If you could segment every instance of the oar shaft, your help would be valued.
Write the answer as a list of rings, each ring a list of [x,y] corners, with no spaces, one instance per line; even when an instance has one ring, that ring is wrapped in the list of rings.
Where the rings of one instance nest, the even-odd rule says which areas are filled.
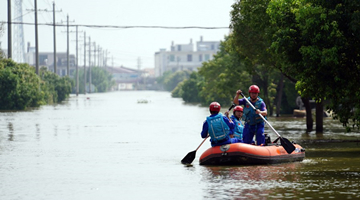
[[[210,135],[208,135],[197,148],[195,151],[197,151],[199,149],[209,136]]]
[[[265,122],[275,133],[278,137],[282,137],[281,136],[272,126],[263,116],[261,113],[259,115]],[[243,97],[251,107],[255,110],[256,110],[256,109],[252,104],[245,96],[242,92],[241,94]]]

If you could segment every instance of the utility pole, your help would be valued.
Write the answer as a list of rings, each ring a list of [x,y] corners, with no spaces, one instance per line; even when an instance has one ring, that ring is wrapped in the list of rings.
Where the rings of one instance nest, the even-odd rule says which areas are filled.
[[[66,20],[67,26],[67,32],[66,30],[67,36],[67,76],[70,76],[70,63],[69,48],[70,50],[69,45],[69,21],[70,23],[69,19],[69,15],[67,13],[67,22]],[[74,20],[70,22],[75,22]]]
[[[55,22],[56,24],[55,17],[55,0],[53,3],[53,41],[54,53],[53,51],[54,55],[53,54],[54,58],[54,73],[57,74],[57,65],[56,67],[57,63],[56,48],[56,27]]]
[[[91,39],[89,36],[89,93],[91,93]]]
[[[79,90],[79,79],[78,64],[78,26],[76,26],[76,96],[78,96]]]
[[[79,32],[78,29],[78,25],[76,25],[76,32],[75,30],[76,34],[76,58],[75,62],[76,70],[76,96],[78,96],[79,92],[79,52],[78,54],[79,49],[78,45],[79,39],[78,40],[79,35],[78,37]],[[84,31],[79,31],[82,32]]]
[[[112,55],[112,67],[114,67],[114,59]]]
[[[34,0],[35,16],[35,36],[36,54],[35,52],[36,60],[35,58],[36,62],[36,74],[39,75],[39,53],[38,36],[38,26],[37,5],[37,0]]]
[[[100,59],[100,53],[101,49],[99,44],[98,46],[98,53],[99,51],[98,56],[98,65],[100,68],[100,62],[101,64]]]
[[[54,73],[57,74],[57,57],[56,53],[57,55],[56,48],[56,25],[55,16],[55,12],[62,12],[62,10],[58,11],[55,10],[55,0],[53,3],[53,38],[54,54]]]
[[[54,60],[53,58],[54,62],[53,60],[54,68],[54,73],[57,74],[57,66],[55,65],[57,65],[56,61],[57,63],[56,48],[56,25],[55,16],[55,12],[62,12],[62,10],[60,10],[56,11],[55,8],[55,2],[53,2],[53,10],[43,9],[37,9],[37,8],[33,10],[32,9],[28,9],[26,10],[32,11],[39,12],[37,11],[48,12],[53,12],[53,42],[54,50],[53,54]]]
[[[12,58],[12,36],[11,38],[12,33],[11,24],[12,26],[11,13],[11,0],[8,0],[8,58]]]
[[[109,53],[107,49],[105,52],[104,65],[106,70],[107,65],[108,53]]]
[[[96,42],[93,42],[94,46],[94,68],[96,65],[96,54],[97,56],[96,52],[97,54],[96,47]]]
[[[86,32],[84,32],[84,95],[86,95]]]
[[[69,17],[67,14],[67,76],[70,76],[70,72],[69,61]]]
[[[138,63],[138,67],[137,65],[138,69],[138,73],[137,82],[137,86],[138,88],[136,89],[139,89],[140,85],[139,81],[141,76],[140,70],[141,68],[141,59],[139,56],[137,61]]]
[[[98,65],[100,68],[101,65],[101,61],[100,63],[101,57],[101,49],[99,45],[98,46]]]

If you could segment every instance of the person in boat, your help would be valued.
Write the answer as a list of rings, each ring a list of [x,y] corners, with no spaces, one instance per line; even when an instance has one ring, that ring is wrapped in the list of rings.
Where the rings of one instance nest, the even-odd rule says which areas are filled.
[[[220,146],[222,145],[234,143],[241,142],[241,140],[237,138],[232,138],[230,137],[231,131],[229,130],[234,129],[234,123],[227,117],[221,113],[220,114],[221,105],[217,102],[212,102],[209,107],[210,113],[211,115],[207,117],[203,124],[201,135],[202,138],[206,138],[209,134],[211,139],[210,139],[212,147],[213,146]]]
[[[249,88],[249,95],[248,99],[253,105],[256,109],[256,111],[250,106],[244,98],[239,99],[239,95],[243,92],[240,90],[237,91],[233,101],[237,105],[243,105],[244,107],[243,119],[245,122],[243,133],[243,142],[249,144],[254,144],[253,138],[256,134],[256,145],[265,145],[265,141],[264,128],[265,123],[259,115],[260,114],[265,117],[267,115],[267,111],[265,102],[259,97],[260,90],[257,85],[251,85]]]
[[[236,106],[233,110],[233,114],[230,118],[234,123],[234,129],[231,130],[233,134],[230,134],[230,136],[233,135],[233,137],[240,139],[242,142],[243,140],[243,133],[244,125],[242,121],[243,112],[243,108],[240,106]]]

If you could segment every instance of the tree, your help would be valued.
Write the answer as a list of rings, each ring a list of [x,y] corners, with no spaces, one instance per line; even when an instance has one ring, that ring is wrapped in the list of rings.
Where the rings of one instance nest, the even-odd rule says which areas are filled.
[[[279,85],[283,85],[283,78],[280,83],[278,78],[276,81],[273,77],[280,76],[275,67],[280,64],[277,59],[276,55],[269,51],[271,43],[271,36],[274,31],[273,27],[268,25],[269,17],[266,13],[266,11],[269,0],[243,0],[235,3],[231,12],[231,27],[233,31],[232,35],[233,41],[233,47],[239,55],[244,64],[246,70],[252,77],[252,84],[258,85],[261,89],[261,96],[264,100],[271,116],[273,112],[273,108],[272,104],[276,94],[276,88],[278,88],[278,94],[283,94],[282,93],[282,87],[276,87]],[[275,99],[280,103],[277,103],[277,110],[280,111],[281,95]]]
[[[95,92],[105,92],[110,91],[111,87],[115,85],[115,81],[112,78],[112,74],[108,72],[104,69],[99,67],[92,67],[91,70],[91,80],[92,84],[95,88]],[[85,88],[84,83],[84,71],[83,69],[79,69],[79,93],[84,93]],[[87,80],[87,84],[89,81],[89,69],[86,76]],[[76,72],[73,73],[75,74],[72,74],[75,79],[76,76]]]
[[[170,75],[164,82],[164,84],[165,90],[170,91],[172,91],[178,84],[186,79],[188,79],[190,75],[191,71],[187,70],[183,70],[185,71],[178,71]]]
[[[172,92],[172,96],[175,97],[182,97],[183,100],[188,103],[199,103],[203,101],[200,96],[199,93],[202,87],[203,83],[203,77],[198,74],[198,72],[192,72],[190,75],[189,79],[187,79],[180,83],[178,85]]]
[[[232,101],[233,96],[236,90],[240,88],[248,88],[250,84],[250,77],[248,72],[246,72],[244,64],[241,60],[239,56],[233,48],[232,43],[232,37],[225,37],[225,41],[221,42],[220,46],[220,50],[215,56],[214,54],[214,59],[203,63],[202,67],[198,69],[198,73],[203,77],[202,87],[200,91],[200,97],[203,99],[202,104],[205,105],[209,105],[211,102],[216,101],[223,105],[229,105]]]
[[[35,107],[43,104],[42,99],[42,94],[40,88],[40,79],[35,73],[35,69],[26,64],[18,64],[10,59],[1,59],[0,66],[0,90],[2,94],[0,97],[0,109],[16,110],[17,109],[23,110],[29,107]]]
[[[360,78],[359,56],[360,44],[360,2],[356,1],[331,1],[315,0],[311,1],[307,0],[272,0],[269,5],[267,12],[270,17],[272,25],[276,27],[277,31],[273,35],[273,41],[271,50],[280,56],[283,62],[288,64],[281,67],[282,71],[290,74],[294,74],[298,80],[296,87],[299,90],[302,97],[313,97],[319,104],[329,99],[330,103],[327,108],[335,113],[335,118],[338,119],[350,130],[349,123],[352,121],[351,125],[359,127],[360,121],[360,91],[357,83]]]

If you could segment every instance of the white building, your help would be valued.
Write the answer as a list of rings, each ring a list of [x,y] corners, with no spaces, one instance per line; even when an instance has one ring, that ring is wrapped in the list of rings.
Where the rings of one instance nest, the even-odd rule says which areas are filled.
[[[40,67],[45,66],[49,71],[54,72],[54,56],[53,52],[39,52],[39,65]],[[60,76],[66,76],[67,74],[67,53],[65,52],[58,52],[57,51],[56,56],[57,74]],[[36,58],[35,47],[30,47],[30,45],[28,42],[28,46],[26,56],[26,62],[30,65],[35,66],[36,64]],[[72,53],[69,56],[69,63],[70,75],[75,73],[76,68],[75,61],[75,57]]]
[[[194,51],[193,44],[191,39],[189,44],[176,44],[176,45],[172,42],[170,49],[170,51],[166,51],[166,49],[160,49],[160,51],[155,53],[155,76],[157,77],[162,76],[165,71],[170,71],[174,72],[183,70],[187,69],[192,71],[196,71],[200,67],[202,66],[202,62],[214,59],[213,58],[213,55],[216,54],[219,49],[220,41],[204,41],[201,35],[200,41],[196,42],[196,51]]]

